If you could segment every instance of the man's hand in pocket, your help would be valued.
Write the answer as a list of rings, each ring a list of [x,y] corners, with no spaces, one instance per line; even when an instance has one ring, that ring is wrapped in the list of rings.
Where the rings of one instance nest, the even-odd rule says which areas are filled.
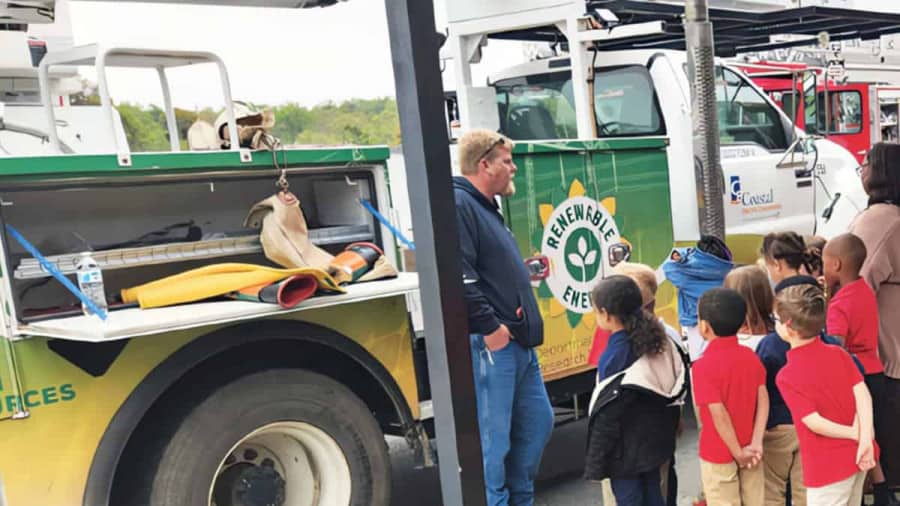
[[[498,351],[504,348],[510,343],[511,335],[506,325],[502,324],[495,331],[490,334],[484,336],[485,347],[492,352]]]

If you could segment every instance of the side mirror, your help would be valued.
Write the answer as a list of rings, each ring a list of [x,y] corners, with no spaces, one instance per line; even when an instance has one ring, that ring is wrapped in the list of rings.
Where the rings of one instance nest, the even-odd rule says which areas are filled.
[[[525,264],[531,281],[536,282],[546,279],[549,275],[550,267],[549,259],[545,256],[534,256],[536,257],[531,257],[525,260]]]
[[[815,144],[815,137],[811,136],[798,136],[787,149],[785,154],[776,165],[776,169],[790,169],[794,170],[796,177],[808,177],[812,174],[818,159],[818,155],[817,148]]]
[[[804,155],[805,137],[797,136],[786,150],[784,155],[776,165],[776,168],[781,169],[793,169],[805,167],[806,163]],[[798,159],[798,152],[802,156]]]
[[[619,264],[628,260],[629,260],[631,253],[631,248],[629,245],[622,243],[616,243],[609,246],[608,253],[609,263],[612,268]]]

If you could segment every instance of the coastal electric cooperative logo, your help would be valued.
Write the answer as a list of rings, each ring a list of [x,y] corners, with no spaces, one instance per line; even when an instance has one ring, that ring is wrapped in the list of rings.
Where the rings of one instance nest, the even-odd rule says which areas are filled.
[[[555,299],[561,302],[566,309],[579,315],[588,313],[592,310],[590,296],[592,287],[603,274],[603,252],[608,245],[619,241],[619,233],[612,215],[601,203],[596,200],[581,195],[569,198],[554,208],[551,215],[544,221],[544,228],[541,244],[541,254],[549,258],[551,272],[546,282]]]
[[[741,205],[743,215],[752,215],[755,217],[760,217],[770,216],[779,212],[783,208],[781,204],[776,202],[774,188],[769,188],[768,192],[758,193],[743,190],[741,176],[730,176],[730,201],[731,205]]]

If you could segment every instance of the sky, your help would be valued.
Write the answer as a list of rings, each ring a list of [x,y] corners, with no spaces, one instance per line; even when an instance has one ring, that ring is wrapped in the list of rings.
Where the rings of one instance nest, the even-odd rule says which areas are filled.
[[[341,102],[350,98],[371,98],[395,95],[384,0],[350,0],[328,8],[300,9],[277,9],[113,2],[77,1],[62,5],[58,12],[64,19],[67,5],[75,45],[98,43],[106,46],[206,50],[215,52],[224,60],[229,70],[233,98],[260,104],[274,105],[290,102],[311,106],[329,101]],[[211,64],[172,70],[169,75],[175,106],[187,109],[220,108],[224,103],[216,70]],[[156,74],[152,70],[110,70],[110,89],[114,100],[144,104],[163,102]],[[492,40],[484,50],[482,63],[473,67],[473,83],[483,83],[489,74],[526,60],[522,44]],[[827,5],[900,12],[898,0],[817,0]],[[445,0],[434,0],[437,29],[443,31],[446,24]],[[453,89],[455,85],[450,66],[444,73],[445,89]],[[81,69],[88,78],[94,78],[92,69]],[[69,0],[57,0],[60,5]]]
[[[229,70],[232,94],[235,99],[270,105],[293,102],[306,106],[352,98],[371,98],[395,95],[384,0],[353,0],[326,8],[302,9],[278,9],[79,1],[68,4],[75,45],[98,43],[105,46],[203,50],[213,51],[223,59]],[[184,108],[220,107],[224,103],[216,69],[212,64],[173,70],[169,76],[175,105]],[[162,104],[162,97],[155,71],[128,69],[110,71],[110,93],[116,101]],[[474,82],[484,82],[485,74],[525,60],[520,45],[493,41],[485,50],[485,63],[474,68]],[[441,30],[445,25],[444,0],[436,0],[435,7],[437,22]],[[93,78],[92,69],[82,69],[83,74]],[[452,88],[452,76],[448,75],[445,87]]]

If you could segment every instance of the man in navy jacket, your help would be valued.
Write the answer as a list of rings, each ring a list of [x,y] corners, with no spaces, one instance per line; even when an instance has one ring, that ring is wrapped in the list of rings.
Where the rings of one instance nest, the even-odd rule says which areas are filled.
[[[472,130],[459,140],[459,159],[462,176],[453,178],[474,374],[485,478],[487,502],[488,506],[533,505],[533,484],[544,448],[552,432],[553,414],[534,347],[543,343],[543,324],[526,269],[514,237],[503,220],[495,197],[512,195],[516,189],[512,180],[517,168],[512,159],[512,142],[500,134],[485,130]]]

